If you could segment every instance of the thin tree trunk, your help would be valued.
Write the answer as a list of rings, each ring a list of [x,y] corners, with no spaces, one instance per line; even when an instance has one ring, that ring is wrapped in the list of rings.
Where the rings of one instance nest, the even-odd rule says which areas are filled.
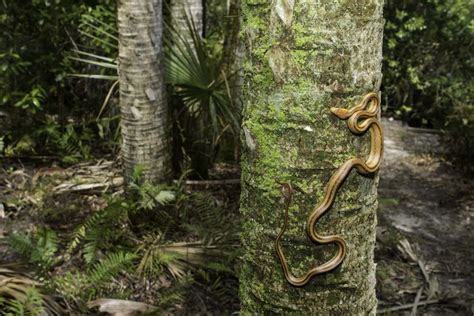
[[[170,0],[170,9],[171,21],[172,25],[178,32],[178,34],[182,34],[185,38],[189,38],[189,42],[192,43],[192,40],[189,34],[189,29],[187,25],[186,18],[186,13],[192,20],[196,28],[197,33],[201,36],[203,36],[204,28],[203,23],[204,13],[203,0]]]
[[[240,37],[241,23],[241,0],[227,0],[227,13],[225,25],[225,35],[221,68],[223,73],[226,77],[227,83],[229,87],[229,91],[231,103],[240,120],[242,113],[242,96],[243,74],[243,63],[245,48]],[[235,136],[234,155],[235,161],[240,161],[240,140]]]
[[[164,85],[164,55],[162,41],[162,0],[120,0],[118,4],[119,56],[120,93],[121,125],[123,144],[122,150],[126,181],[130,180],[136,166],[140,165],[143,169],[143,180],[154,182],[168,181],[171,176],[171,152],[169,134],[169,116]]]
[[[225,36],[223,52],[222,69],[228,81],[233,106],[237,107],[239,114],[242,106],[241,103],[241,93],[243,81],[243,69],[244,45],[240,39],[241,17],[241,0],[228,0],[228,12],[225,25]]]
[[[353,171],[337,194],[334,205],[317,224],[317,231],[324,235],[340,234],[347,242],[347,255],[341,266],[329,273],[316,276],[305,287],[293,287],[286,280],[274,247],[274,242],[283,225],[285,213],[285,204],[278,182],[287,182],[302,189],[306,193],[296,193],[289,211],[289,226],[283,238],[283,247],[293,275],[302,275],[316,264],[322,264],[337,253],[334,245],[315,245],[307,238],[305,227],[308,216],[322,198],[328,179],[342,163],[353,157],[367,157],[370,144],[369,135],[362,137],[351,134],[344,123],[329,112],[330,107],[351,108],[366,94],[379,89],[381,80],[383,17],[383,0],[342,0],[338,1],[292,0],[259,1],[243,0],[243,33],[246,50],[244,99],[241,213],[243,217],[242,241],[244,253],[240,284],[242,314],[292,313],[303,315],[373,315],[376,309],[374,252],[377,199],[377,178],[365,178]]]

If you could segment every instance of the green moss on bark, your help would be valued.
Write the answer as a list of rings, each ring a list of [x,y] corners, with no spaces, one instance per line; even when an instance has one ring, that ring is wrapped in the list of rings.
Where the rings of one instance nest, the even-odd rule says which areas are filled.
[[[376,181],[362,177],[353,172],[340,191],[333,207],[318,223],[318,230],[325,234],[341,234],[348,242],[348,254],[342,266],[332,273],[316,277],[307,287],[295,288],[286,282],[274,249],[274,241],[281,228],[284,214],[284,205],[277,181],[289,182],[302,188],[307,194],[298,193],[290,210],[290,226],[284,237],[283,245],[293,273],[300,275],[316,263],[321,263],[334,256],[335,246],[316,246],[308,240],[305,230],[306,220],[314,206],[321,200],[326,183],[332,173],[346,160],[354,156],[365,157],[369,143],[368,136],[360,138],[351,134],[343,122],[332,116],[329,111],[330,106],[350,107],[369,91],[378,90],[381,78],[382,10],[383,0],[339,1],[296,1],[286,0],[271,1],[243,0],[243,35],[247,49],[245,65],[242,176],[243,187],[241,201],[243,220],[242,242],[244,250],[240,292],[244,314],[267,313],[352,314],[369,314],[375,312],[375,268],[373,260],[375,237]]]

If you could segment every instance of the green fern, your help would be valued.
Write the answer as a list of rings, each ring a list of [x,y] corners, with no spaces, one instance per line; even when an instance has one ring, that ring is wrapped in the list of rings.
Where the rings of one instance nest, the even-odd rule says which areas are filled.
[[[110,254],[105,258],[101,260],[93,266],[91,273],[89,275],[88,279],[91,284],[95,286],[102,284],[106,282],[118,274],[122,270],[126,270],[130,267],[132,263],[137,257],[135,254],[123,252],[119,252]]]
[[[35,237],[36,241],[35,246],[35,250],[31,254],[31,261],[38,263],[38,265],[44,269],[49,268],[55,262],[54,255],[58,249],[58,239],[56,234],[53,230],[43,227],[36,232]]]
[[[0,311],[5,312],[0,315],[40,315],[39,311],[44,311],[52,315],[60,315],[63,311],[60,305],[56,302],[54,298],[44,293],[40,290],[40,283],[36,281],[27,275],[18,271],[13,270],[9,268],[0,266]]]
[[[12,232],[6,239],[9,246],[12,250],[22,256],[22,257],[29,258],[29,255],[34,251],[35,247],[31,237],[28,234],[16,232]]]
[[[100,221],[104,218],[104,211],[100,211],[95,213],[91,216],[82,224],[75,230],[72,236],[72,239],[70,243],[66,252],[66,255],[69,257],[74,251],[84,240],[86,236],[88,231],[94,227],[96,227]]]
[[[43,305],[44,304],[42,296],[35,288],[31,287],[25,289],[24,293],[24,297],[12,300],[3,300],[3,302],[0,301],[0,306],[3,312],[2,315],[9,316],[15,316],[19,315],[30,316],[34,316],[41,315],[45,313],[45,309]]]
[[[58,241],[56,233],[51,229],[41,226],[33,236],[29,236],[28,234],[15,232],[10,234],[7,238],[7,241],[12,250],[20,255],[30,262],[36,265],[38,269],[38,272],[44,272],[55,263],[57,259],[54,255],[58,249]]]
[[[93,262],[96,257],[97,250],[104,249],[109,249],[114,242],[120,239],[123,235],[127,234],[126,225],[128,221],[128,212],[130,207],[123,199],[110,199],[108,203],[107,207],[93,214],[82,224],[76,229],[66,252],[66,256],[70,257],[79,246],[83,244],[84,257],[87,263]]]

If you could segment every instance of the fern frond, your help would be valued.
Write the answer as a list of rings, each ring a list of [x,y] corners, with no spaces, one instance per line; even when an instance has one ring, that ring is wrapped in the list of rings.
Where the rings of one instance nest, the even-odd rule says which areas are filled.
[[[53,264],[55,260],[54,255],[58,249],[58,239],[56,233],[52,230],[45,227],[41,227],[35,235],[36,242],[34,251],[31,254],[31,261],[35,262],[39,264],[41,268],[46,269]]]
[[[29,259],[32,252],[34,251],[35,247],[31,237],[28,234],[16,232],[12,232],[6,239],[11,249],[15,252],[24,257]]]
[[[29,287],[25,289],[23,298],[14,299],[6,302],[5,315],[41,315],[45,313],[45,309],[43,305],[44,304],[43,299],[40,293],[33,287]]]
[[[133,253],[119,252],[110,254],[105,258],[101,260],[93,266],[92,270],[88,278],[91,285],[95,286],[99,286],[105,282],[109,280],[118,274],[122,270],[127,270],[137,256]]]
[[[13,313],[13,315],[39,315],[43,313],[34,313],[42,310],[46,311],[52,315],[60,315],[64,312],[59,304],[51,297],[42,293],[38,288],[41,284],[22,273],[6,268],[0,266],[0,298],[2,299],[0,303],[0,309],[2,312],[6,310],[13,312],[23,311],[23,314]]]
[[[104,212],[102,211],[98,211],[100,212],[95,213],[91,216],[81,225],[77,228],[73,234],[72,239],[66,252],[66,256],[70,256],[74,251],[84,240],[88,231],[89,230],[93,227],[97,226],[97,225],[101,220],[104,216]]]

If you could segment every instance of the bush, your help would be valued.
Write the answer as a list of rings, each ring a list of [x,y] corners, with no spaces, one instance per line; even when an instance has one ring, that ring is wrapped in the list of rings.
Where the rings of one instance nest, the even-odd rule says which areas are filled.
[[[104,0],[89,0],[85,1],[63,0],[50,1],[44,0],[32,0],[30,1],[6,1],[0,2],[1,11],[0,16],[0,66],[0,114],[8,116],[8,129],[2,131],[6,154],[38,154],[63,153],[53,143],[45,148],[42,139],[32,134],[32,130],[48,128],[52,123],[59,126],[59,131],[63,132],[72,128],[81,130],[87,113],[97,113],[101,102],[108,88],[99,86],[100,91],[86,82],[68,79],[68,74],[74,72],[72,62],[65,56],[75,45],[82,46],[94,40],[84,40],[80,33],[80,27],[83,15],[100,5],[112,5],[116,1]],[[23,140],[30,139],[26,147]],[[89,111],[92,107],[96,111]]]
[[[471,13],[474,8],[472,2],[461,0],[449,0],[445,1],[435,0],[420,1],[412,0],[388,0],[385,9],[386,20],[384,50],[384,76],[383,89],[387,111],[414,126],[430,127],[447,130],[449,136],[456,139],[455,151],[459,156],[472,157],[474,149],[472,143],[472,125],[474,120],[473,99],[474,85],[472,79],[474,61],[472,55],[472,49],[474,29],[474,22],[471,17]]]

